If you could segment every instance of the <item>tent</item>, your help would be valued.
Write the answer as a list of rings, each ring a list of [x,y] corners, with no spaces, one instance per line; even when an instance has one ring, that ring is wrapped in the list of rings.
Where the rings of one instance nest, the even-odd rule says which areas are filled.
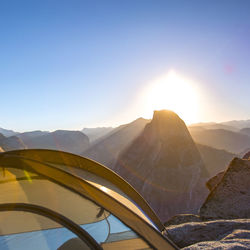
[[[19,150],[0,153],[0,249],[12,250],[17,249],[58,249],[62,250],[77,249],[176,249],[175,245],[163,234],[164,227],[156,215],[147,203],[134,188],[114,172],[94,161],[69,153],[53,150],[33,149],[28,150]]]

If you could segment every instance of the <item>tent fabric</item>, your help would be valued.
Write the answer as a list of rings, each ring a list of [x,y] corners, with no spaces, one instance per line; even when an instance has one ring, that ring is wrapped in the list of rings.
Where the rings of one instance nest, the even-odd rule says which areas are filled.
[[[122,178],[114,172],[108,168],[94,161],[71,153],[53,150],[41,149],[30,149],[26,150],[9,151],[7,155],[12,155],[21,156],[33,160],[54,164],[66,166],[71,168],[71,170],[75,168],[85,170],[97,176],[97,177],[101,177],[118,188],[120,191],[130,197],[132,201],[138,204],[139,206],[147,215],[157,227],[162,232],[165,228],[159,218],[145,200],[133,187]]]
[[[99,189],[108,194],[114,198],[120,203],[124,204],[125,206],[129,208],[139,216],[141,217],[153,226],[155,225],[151,222],[151,221],[135,203],[125,194],[118,189],[111,183],[107,181],[100,177],[81,169],[74,169],[73,171],[68,167],[60,165],[54,164],[52,166],[56,167],[74,175],[75,176],[79,177],[98,188]],[[49,165],[51,165],[50,162]]]
[[[37,179],[31,178],[24,180],[19,180],[3,183],[1,186],[1,192],[0,199],[1,203],[9,203],[13,202],[18,203],[24,203],[35,204],[40,206],[45,207],[64,215],[65,216],[78,224],[84,224],[96,222],[105,219],[104,215],[97,216],[100,211],[100,207],[97,206],[92,202],[90,200],[84,199],[75,193],[71,191],[64,187],[45,179]],[[29,224],[31,221],[27,220],[27,224],[22,225],[28,228],[24,231],[32,231],[29,228]],[[50,225],[44,224],[43,229],[47,229],[51,227]],[[4,232],[6,231],[8,227],[5,227]],[[19,233],[18,232],[8,232],[11,233]],[[11,219],[15,221],[15,217]]]
[[[106,218],[111,213],[142,237],[141,241],[149,247],[148,244],[158,249],[175,249],[175,246],[167,239],[160,234],[151,224],[128,205],[130,200],[136,199],[135,203],[144,205],[140,206],[144,212],[150,211],[150,219],[158,218],[153,216],[154,213],[140,195],[128,184],[121,178],[113,172],[93,161],[74,155],[57,151],[47,150],[23,150],[19,151],[6,152],[0,154],[0,167],[2,167],[2,174],[0,179],[0,183],[5,191],[12,190],[12,194],[13,202],[29,202],[44,206],[61,213],[73,221],[78,224],[88,223],[84,217],[86,210],[93,223],[99,220],[104,220],[104,213]],[[84,170],[96,176],[97,182],[102,178],[114,185],[121,191],[119,195],[112,187],[112,185],[103,186],[98,183],[85,179],[79,174],[74,174],[74,171],[65,171],[65,167],[62,168],[58,165],[63,165],[69,167]],[[0,204],[10,202],[10,198],[0,190]],[[119,203],[119,198],[114,198],[115,193],[126,199]],[[76,209],[84,208],[78,212],[73,212],[72,209]],[[105,188],[110,190],[110,192],[104,192]],[[43,228],[52,228],[47,225]],[[106,212],[103,213],[102,208]]]

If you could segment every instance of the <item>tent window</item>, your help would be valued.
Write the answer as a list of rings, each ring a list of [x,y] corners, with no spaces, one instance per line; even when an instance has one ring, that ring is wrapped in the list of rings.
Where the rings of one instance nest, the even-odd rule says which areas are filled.
[[[17,250],[15,249],[26,250],[32,249],[41,250],[48,250],[57,249],[61,250],[74,249],[75,242],[77,242],[77,245],[86,250],[96,249],[95,246],[89,247],[86,240],[81,239],[75,234],[73,232],[47,217],[43,216],[33,213],[21,211],[7,211],[3,212],[0,212],[1,216],[1,225],[0,248],[2,250]],[[31,231],[9,234],[13,228],[22,230],[25,226],[30,227],[32,226],[35,230]],[[53,224],[54,228],[43,230],[45,224]]]

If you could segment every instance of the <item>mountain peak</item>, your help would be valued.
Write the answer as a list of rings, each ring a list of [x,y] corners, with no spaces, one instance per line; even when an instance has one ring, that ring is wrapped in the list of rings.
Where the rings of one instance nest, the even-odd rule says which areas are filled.
[[[152,124],[155,125],[161,125],[167,127],[177,126],[182,128],[186,126],[184,122],[175,112],[168,110],[161,110],[157,111],[154,111],[153,119],[152,120]],[[177,128],[175,127],[174,127],[175,129]]]
[[[180,119],[180,118],[174,111],[168,110],[155,110],[153,116],[153,120],[163,119],[165,120],[176,119]]]
[[[207,192],[205,189],[206,170],[199,153],[191,137],[185,124],[177,114],[168,110],[163,110],[159,111],[155,111],[152,121],[146,125],[142,132],[119,156],[113,170],[119,174],[133,186],[137,189],[149,203],[163,221],[177,213],[197,212]]]
[[[174,136],[190,136],[189,132],[184,122],[175,112],[168,110],[160,110],[158,111],[154,111],[154,113],[152,121],[147,125],[145,131],[146,129],[148,133],[153,133],[154,137],[161,138],[166,138],[164,139]]]

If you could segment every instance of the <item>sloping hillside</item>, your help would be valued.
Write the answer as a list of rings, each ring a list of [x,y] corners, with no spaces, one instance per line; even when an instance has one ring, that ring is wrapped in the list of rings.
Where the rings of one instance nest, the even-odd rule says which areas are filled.
[[[86,128],[82,129],[82,132],[86,135],[87,135],[91,143],[104,136],[111,132],[111,131],[115,129],[111,127],[99,127],[95,128]]]
[[[111,167],[117,159],[119,153],[127,147],[143,130],[145,126],[148,122],[148,120],[140,118],[130,123],[121,126],[113,130],[107,135],[102,138],[95,143],[88,149],[82,153],[82,156],[92,159],[105,165],[106,166]]]

